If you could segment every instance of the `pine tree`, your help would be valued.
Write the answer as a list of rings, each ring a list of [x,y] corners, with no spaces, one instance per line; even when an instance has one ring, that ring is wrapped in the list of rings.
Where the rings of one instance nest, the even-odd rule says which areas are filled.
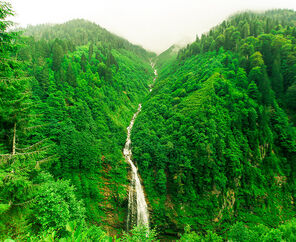
[[[61,67],[61,65],[63,58],[63,50],[60,44],[56,41],[55,41],[52,48],[52,56],[53,54],[52,59],[53,57],[52,69],[55,71],[59,71]]]
[[[87,62],[87,60],[84,53],[83,53],[81,57],[81,63],[80,61],[81,69],[84,71],[82,72],[86,72]]]
[[[283,93],[283,77],[281,73],[280,64],[280,59],[279,55],[277,55],[273,62],[272,69],[272,78],[271,76],[272,84],[272,88],[274,91],[277,97],[282,97]]]
[[[1,42],[1,52],[0,57],[1,61],[0,84],[0,126],[1,130],[0,135],[0,140],[2,144],[2,148],[0,158],[0,162],[11,164],[20,159],[31,158],[38,163],[38,157],[44,158],[43,154],[46,149],[43,147],[43,141],[39,140],[35,142],[27,138],[33,135],[28,134],[34,129],[34,115],[32,112],[34,105],[31,98],[31,93],[29,85],[29,79],[22,70],[22,63],[16,59],[16,53],[17,49],[14,46],[16,35],[15,33],[6,32],[7,28],[10,24],[3,20],[13,13],[9,4],[1,3],[0,13],[1,13],[1,26],[5,40]]]
[[[242,31],[242,36],[243,38],[247,38],[250,34],[250,27],[248,23],[247,22],[243,25],[242,29],[241,33]]]
[[[293,85],[288,88],[287,93],[287,100],[286,100],[288,107],[295,111],[296,111],[296,83],[293,84]]]
[[[77,83],[75,74],[72,67],[71,63],[69,63],[68,66],[66,74],[66,80],[71,86],[76,87],[77,87]]]
[[[88,56],[88,61],[90,61],[93,54],[93,43],[92,41],[89,47]]]

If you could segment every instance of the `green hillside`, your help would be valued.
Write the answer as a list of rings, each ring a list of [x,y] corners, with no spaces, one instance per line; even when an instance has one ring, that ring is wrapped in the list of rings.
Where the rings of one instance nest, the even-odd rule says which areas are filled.
[[[1,172],[0,195],[1,199],[0,228],[1,240],[10,237],[21,241],[29,234],[36,236],[35,240],[55,229],[57,237],[65,236],[69,231],[68,226],[79,229],[93,225],[101,225],[110,235],[121,234],[125,227],[125,221],[127,214],[128,165],[124,162],[122,151],[126,136],[126,128],[134,112],[149,90],[148,85],[153,79],[153,73],[149,59],[155,56],[96,25],[84,20],[75,20],[59,25],[44,25],[23,29],[25,35],[17,37],[17,46],[13,44],[16,36],[12,33],[6,33],[8,40],[1,45],[2,51],[1,76],[1,119],[0,123],[1,157]],[[102,230],[96,231],[97,227],[91,227],[95,236]]]
[[[269,11],[264,14],[244,13],[236,15],[214,28],[190,45],[178,53],[178,57],[166,68],[160,68],[159,77],[154,89],[143,104],[143,111],[139,116],[134,128],[133,137],[134,158],[139,167],[152,211],[152,224],[165,234],[181,234],[186,225],[190,225],[194,231],[205,234],[209,229],[226,238],[236,222],[242,222],[251,229],[260,225],[273,228],[292,218],[295,214],[294,206],[295,182],[296,138],[293,122],[295,113],[294,101],[295,97],[294,89],[296,77],[296,43],[295,12],[286,10]]]
[[[292,10],[272,10],[260,13],[244,12],[232,16],[184,48],[174,45],[158,56],[115,35],[94,23],[79,19],[56,25],[45,24],[14,30],[9,29],[13,24],[7,20],[14,12],[9,4],[0,1],[0,241],[127,241],[131,242],[154,241],[296,241],[295,181],[296,166],[296,12]]]

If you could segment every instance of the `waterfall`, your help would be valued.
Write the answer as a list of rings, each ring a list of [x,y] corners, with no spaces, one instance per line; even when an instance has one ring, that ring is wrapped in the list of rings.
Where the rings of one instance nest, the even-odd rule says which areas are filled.
[[[136,118],[141,111],[142,106],[139,104],[137,112],[133,116],[131,120],[130,124],[127,128],[127,137],[124,149],[123,148],[123,153],[125,157],[126,162],[130,164],[131,168],[132,175],[129,190],[128,207],[127,228],[127,232],[136,225],[143,225],[149,229],[149,215],[144,193],[140,180],[137,167],[134,164],[132,160],[131,139],[131,132]],[[151,65],[154,70],[155,77],[152,84],[150,86],[150,93],[152,90],[152,86],[155,81],[157,76],[157,72],[154,68],[154,64],[151,63]]]
[[[134,114],[129,126],[127,128],[127,137],[125,145],[123,152],[125,159],[131,166],[132,176],[129,190],[128,211],[127,226],[127,230],[130,230],[133,226],[141,224],[149,228],[149,215],[142,186],[140,181],[137,169],[132,160],[131,142],[131,138],[130,138],[133,125],[137,116],[141,110],[141,105],[140,103],[137,112]]]
[[[149,90],[151,93],[152,89],[152,88],[156,80],[158,75],[157,72],[157,70],[153,67],[155,67],[155,63],[154,63],[150,61],[152,68],[153,68],[155,77],[154,78],[152,84],[149,85]]]

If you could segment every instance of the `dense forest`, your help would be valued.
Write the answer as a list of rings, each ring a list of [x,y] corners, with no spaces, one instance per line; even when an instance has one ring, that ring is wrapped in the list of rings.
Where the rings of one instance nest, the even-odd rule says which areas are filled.
[[[173,46],[158,56],[111,33],[94,23],[79,19],[56,25],[39,25],[11,31],[12,23],[6,19],[15,13],[9,3],[0,2],[0,241],[156,241],[164,239],[168,241],[296,241],[295,197],[296,187],[296,127],[296,12],[291,10],[274,10],[261,13],[245,12],[234,15],[184,48]],[[138,115],[131,134],[133,158],[139,169],[150,214],[150,229],[139,225],[126,232],[129,192],[130,168],[123,155],[128,126],[140,102],[143,109]],[[157,69],[158,75],[155,80],[153,67]]]
[[[97,225],[101,226],[111,235],[120,234],[125,227],[127,199],[128,166],[124,161],[122,150],[126,135],[126,128],[134,111],[139,103],[148,92],[148,85],[153,79],[153,72],[148,59],[155,55],[131,44],[127,41],[106,31],[97,25],[84,20],[74,20],[64,24],[51,26],[43,25],[25,29],[23,34],[5,31],[11,23],[4,20],[6,16],[13,13],[9,5],[1,5],[1,68],[0,149],[1,153],[0,184],[0,240],[10,237],[20,241],[30,236],[32,241],[54,237],[59,238],[70,236],[73,231],[78,231],[76,236],[87,236],[90,241],[105,234]]]
[[[165,234],[183,233],[184,225],[189,225],[193,231],[200,232],[195,236],[210,236],[208,231],[214,232],[224,239],[231,238],[236,241],[256,241],[263,238],[267,241],[274,236],[286,240],[288,235],[280,229],[269,231],[294,218],[296,145],[295,121],[296,79],[296,12],[286,10],[275,10],[259,14],[248,12],[233,16],[197,39],[194,43],[179,51],[177,57],[172,50],[162,54],[158,80],[153,90],[147,97],[143,105],[143,111],[139,116],[132,134],[134,158],[138,164],[151,208],[151,224]],[[245,233],[247,237],[232,237],[235,229],[238,234]],[[295,235],[289,235],[290,242]]]

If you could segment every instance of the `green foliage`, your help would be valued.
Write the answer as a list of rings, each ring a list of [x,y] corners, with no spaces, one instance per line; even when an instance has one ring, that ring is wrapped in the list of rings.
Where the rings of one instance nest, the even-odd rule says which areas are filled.
[[[240,241],[247,241],[251,242],[256,241],[294,241],[295,237],[294,232],[295,234],[295,218],[294,220],[289,221],[282,225],[276,228],[269,228],[263,225],[258,225],[251,227],[248,226],[242,222],[237,222],[236,224],[232,225],[230,229],[227,234],[227,241],[239,242]],[[179,242],[180,241],[189,241],[187,242],[196,241],[223,241],[221,236],[219,236],[213,232],[209,231],[204,235],[200,235],[191,230],[189,226],[185,226],[185,233],[181,235]]]
[[[8,3],[0,2],[0,184],[0,240],[12,238],[18,241],[109,241],[113,240],[99,226],[111,228],[111,233],[120,233],[124,226],[127,208],[127,165],[122,154],[128,123],[139,103],[143,102],[143,109],[138,118],[132,134],[134,159],[139,168],[151,210],[151,224],[158,227],[163,234],[176,234],[186,228],[179,241],[259,241],[295,241],[295,220],[289,220],[294,214],[296,159],[295,107],[296,45],[296,13],[291,10],[275,10],[262,13],[240,13],[232,17],[177,53],[178,47],[173,46],[157,58],[152,54],[107,31],[96,24],[81,20],[75,20],[59,25],[41,25],[24,29],[25,36],[18,37],[15,33],[6,31],[11,24],[6,18],[14,13]],[[124,234],[120,241],[158,241],[156,232],[140,226]],[[157,63],[159,77],[153,85],[153,91],[147,94],[153,78],[150,62],[153,58]]]
[[[28,241],[33,242],[42,241],[46,242],[51,241],[68,242],[73,241],[88,241],[86,242],[95,241],[100,241],[107,242],[112,241],[111,237],[107,236],[107,235],[100,227],[94,226],[88,227],[83,223],[78,223],[74,221],[67,223],[65,227],[65,235],[61,238],[58,237],[56,231],[50,230],[52,231],[44,231],[41,235],[37,236],[31,236],[28,240]]]
[[[178,241],[183,242],[199,241],[206,242],[221,242],[223,241],[221,237],[211,231],[207,231],[206,235],[200,235],[193,231],[191,231],[191,229],[189,225],[188,224],[185,228],[185,233],[182,235]]]
[[[197,234],[197,233],[193,231],[192,232],[190,227],[188,224],[185,228],[185,233],[181,236],[179,241],[181,242],[198,241],[202,241],[202,237]]]
[[[292,220],[285,223],[276,228],[269,228],[262,225],[257,225],[253,227],[248,227],[244,224],[240,222],[232,226],[228,234],[228,239],[231,241],[287,241],[294,241],[295,239],[295,219],[292,219]]]
[[[18,48],[16,39],[17,37],[16,33],[6,31],[12,23],[5,18],[13,14],[10,5],[1,1],[0,4],[0,26],[1,30],[0,49],[0,124],[0,202],[1,206],[0,219],[0,240],[4,239],[9,235],[15,236],[17,233],[21,234],[26,232],[28,226],[20,211],[25,211],[34,201],[38,187],[34,180],[38,173],[38,166],[47,159],[47,151],[49,143],[41,139],[40,135],[31,126],[39,124],[35,117],[29,83],[29,78],[26,78],[26,73],[22,71],[23,65],[17,60],[16,55]]]
[[[146,227],[142,225],[135,226],[135,227],[128,232],[130,233],[124,233],[122,239],[119,241],[136,242],[146,241],[149,242],[154,242],[159,241],[157,238],[157,234],[155,230],[150,230]]]
[[[295,25],[296,15],[294,11],[284,10],[277,10],[264,13],[242,13],[232,17],[199,38],[192,44],[179,51],[177,59],[168,55],[170,51],[160,56],[159,75],[154,88],[143,104],[143,110],[138,117],[132,134],[134,158],[138,165],[152,210],[151,221],[158,226],[162,233],[169,233],[172,229],[181,231],[185,224],[190,224],[194,230],[205,234],[207,230],[222,233],[237,221],[244,221],[232,230],[240,230],[241,236],[234,239],[254,241],[255,235],[246,226],[258,224],[276,227],[294,214],[294,164],[296,148],[295,131],[290,118],[294,118],[293,105],[293,82],[290,78],[295,75],[291,67],[295,65]],[[291,102],[290,106],[286,105],[286,97],[290,98]],[[202,236],[194,233],[187,236]],[[234,232],[231,236],[235,237],[238,232]],[[270,236],[276,232],[270,231]]]
[[[237,223],[233,226],[232,227],[229,233],[230,242],[231,241],[255,241],[255,235],[251,232],[253,231],[249,231],[242,222],[238,222],[240,223]],[[258,239],[257,237],[256,239]]]
[[[124,220],[126,215],[127,187],[127,165],[122,154],[122,149],[126,135],[126,128],[134,111],[139,103],[148,92],[148,84],[153,80],[149,59],[153,55],[121,38],[112,34],[95,24],[82,20],[71,21],[63,25],[30,27],[23,31],[31,37],[17,36],[12,32],[5,32],[11,23],[3,20],[12,13],[10,5],[1,2],[0,85],[0,205],[0,239],[13,238],[17,240],[27,240],[30,233],[33,241],[50,240],[71,241],[75,240],[92,241],[110,240],[99,227],[87,226],[92,224],[124,228]],[[114,214],[114,220],[109,219],[110,214]]]
[[[42,185],[36,197],[36,201],[32,207],[33,215],[32,222],[38,227],[43,230],[53,229],[62,231],[63,228],[71,221],[77,221],[81,222],[85,218],[84,213],[85,213],[84,208],[81,202],[76,197],[74,191],[74,187],[70,185],[69,181],[48,181]]]
[[[52,141],[53,145],[51,151],[57,154],[57,158],[50,163],[49,171],[53,174],[56,179],[68,179],[77,188],[74,192],[76,196],[84,202],[86,209],[86,221],[109,225],[113,223],[123,223],[126,212],[124,208],[127,199],[126,184],[128,183],[126,165],[122,153],[122,149],[126,135],[126,128],[135,109],[148,91],[148,84],[152,77],[152,70],[149,64],[148,59],[152,54],[112,34],[92,23],[82,20],[75,20],[62,25],[29,27],[24,32],[35,37],[22,37],[21,39],[25,44],[21,58],[24,62],[26,70],[36,79],[31,82],[34,99],[40,103],[35,111],[43,114],[39,122],[46,125],[42,130],[42,136]],[[112,221],[108,220],[106,206],[118,217]],[[65,215],[62,222],[56,221],[60,228],[71,219]],[[25,49],[26,45],[32,46],[30,50]],[[110,195],[105,199],[106,192]],[[51,223],[49,227],[56,227]]]

